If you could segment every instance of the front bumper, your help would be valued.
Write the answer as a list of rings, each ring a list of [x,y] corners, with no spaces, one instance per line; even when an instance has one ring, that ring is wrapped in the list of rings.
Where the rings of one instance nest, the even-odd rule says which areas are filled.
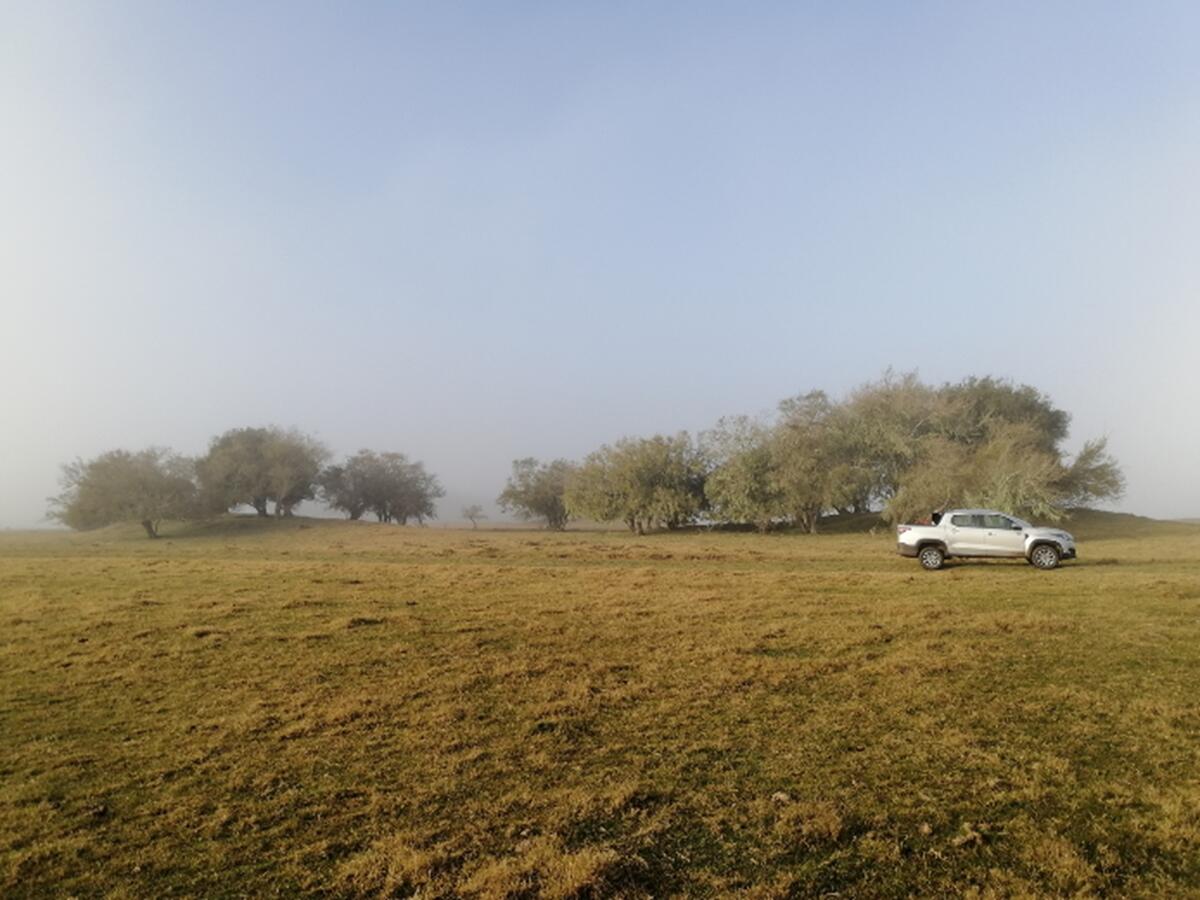
[[[901,556],[908,557],[916,557],[918,554],[918,550],[916,546],[904,544],[903,542],[898,542],[897,547],[897,551]]]
[[[1061,553],[1061,559],[1077,559],[1077,552],[1075,547],[1070,547],[1068,548],[1064,548]]]

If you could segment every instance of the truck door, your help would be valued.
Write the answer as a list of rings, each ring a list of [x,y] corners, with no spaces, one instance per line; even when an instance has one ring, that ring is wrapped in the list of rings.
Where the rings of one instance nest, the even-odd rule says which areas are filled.
[[[1007,516],[996,514],[983,515],[985,540],[988,550],[987,555],[1005,557],[1023,557],[1025,540],[1023,528]]]
[[[951,517],[947,540],[949,555],[973,556],[986,554],[984,523],[981,516],[969,514],[956,514]]]

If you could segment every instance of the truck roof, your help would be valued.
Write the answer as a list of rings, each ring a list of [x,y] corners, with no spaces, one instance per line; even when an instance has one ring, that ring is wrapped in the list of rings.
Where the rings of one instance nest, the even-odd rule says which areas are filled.
[[[962,508],[958,509],[953,509],[945,511],[942,515],[947,516],[957,514],[968,514],[972,515],[987,514],[993,514],[1006,516],[1012,518],[1021,518],[1013,514],[994,509],[978,508]]]

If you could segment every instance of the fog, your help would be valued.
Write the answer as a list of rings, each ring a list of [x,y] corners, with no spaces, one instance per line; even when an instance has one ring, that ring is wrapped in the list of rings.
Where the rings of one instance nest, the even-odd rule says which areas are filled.
[[[1200,516],[1200,351],[1200,54],[1200,7],[1190,4],[1056,6],[759,8],[753,15],[716,14],[691,5],[578,9],[518,5],[14,4],[0,6],[0,527],[40,526],[62,462],[117,447],[164,445],[195,454],[225,428],[272,423],[311,431],[340,456],[363,447],[402,451],[425,462],[447,488],[440,515],[453,520],[464,503],[492,504],[515,456],[576,457],[623,435],[707,429],[722,415],[768,411],[780,398],[816,387],[838,395],[894,366],[933,383],[986,373],[1037,386],[1073,415],[1071,447],[1105,434],[1129,481],[1120,509],[1160,517]]]

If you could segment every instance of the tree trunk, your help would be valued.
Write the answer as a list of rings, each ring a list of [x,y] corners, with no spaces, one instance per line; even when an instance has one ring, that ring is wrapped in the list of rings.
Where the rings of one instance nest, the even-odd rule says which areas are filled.
[[[253,499],[252,503],[259,517],[269,517],[268,504],[267,498],[257,497]]]
[[[158,536],[156,523],[149,519],[144,519],[141,523],[149,538],[157,538]]]

